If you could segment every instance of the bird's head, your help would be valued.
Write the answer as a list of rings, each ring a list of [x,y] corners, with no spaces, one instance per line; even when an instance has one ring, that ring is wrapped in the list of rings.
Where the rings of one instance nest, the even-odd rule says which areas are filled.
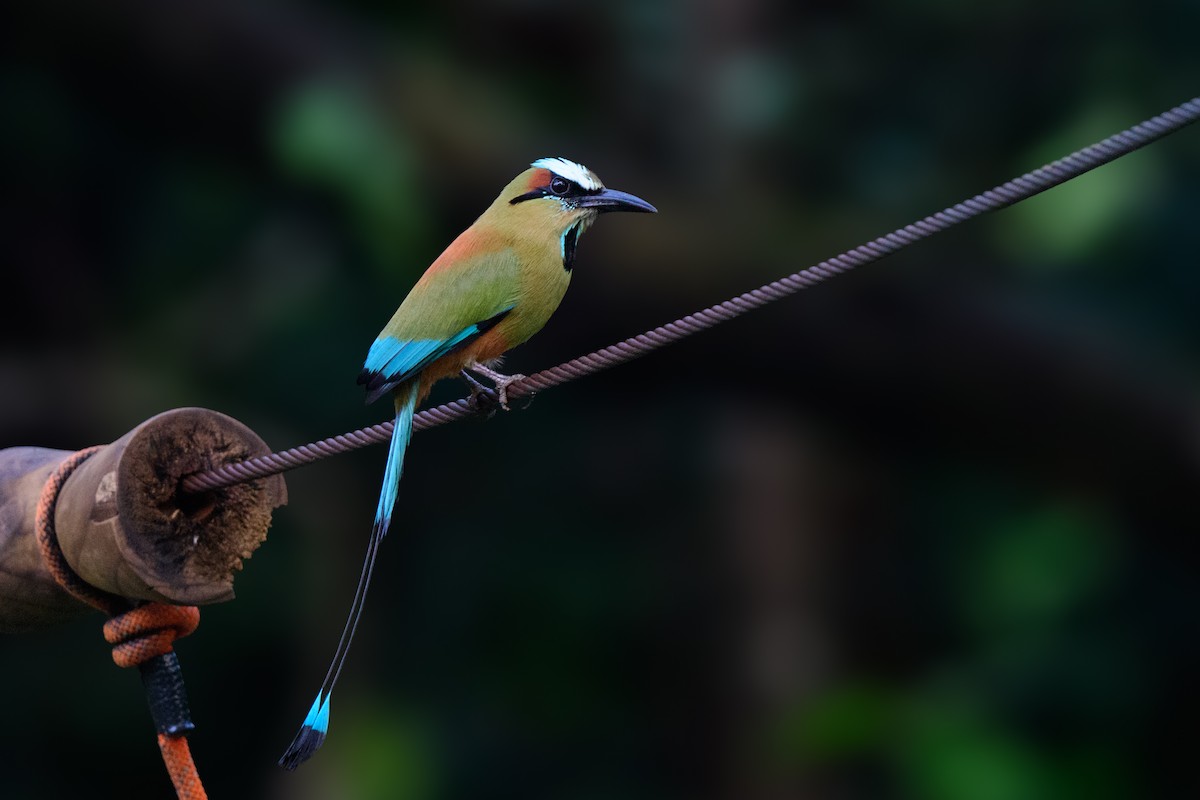
[[[606,188],[596,175],[581,164],[562,158],[544,158],[536,161],[509,186],[515,191],[506,199],[511,206],[532,201],[538,203],[538,207],[575,217],[613,211],[657,212],[654,206],[642,199],[622,191]]]
[[[511,182],[496,200],[493,210],[514,223],[525,234],[530,235],[539,230],[560,240],[565,268],[569,270],[573,263],[575,246],[579,236],[602,212],[621,211],[655,213],[655,207],[641,198],[625,192],[605,187],[596,175],[581,164],[562,158],[543,158],[534,162]]]

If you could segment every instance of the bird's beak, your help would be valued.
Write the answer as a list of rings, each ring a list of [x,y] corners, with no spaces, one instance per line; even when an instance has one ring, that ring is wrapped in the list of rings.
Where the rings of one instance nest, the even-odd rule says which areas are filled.
[[[578,207],[593,208],[600,212],[622,211],[656,213],[657,209],[652,205],[644,200],[631,194],[617,190],[605,188],[596,193],[584,195],[578,200]]]

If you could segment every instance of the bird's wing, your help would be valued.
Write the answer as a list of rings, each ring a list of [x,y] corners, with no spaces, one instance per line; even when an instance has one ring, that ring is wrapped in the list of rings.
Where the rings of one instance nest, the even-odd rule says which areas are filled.
[[[371,345],[358,382],[367,386],[367,402],[372,402],[415,375],[432,362],[464,346],[496,325],[516,307],[519,291],[519,263],[516,255],[510,248],[452,259],[446,258],[450,251],[433,264],[405,299],[389,323]]]
[[[358,378],[358,384],[366,384],[368,403],[374,402],[400,384],[419,373],[427,365],[465,345],[494,326],[514,308],[510,306],[489,318],[467,326],[451,336],[441,339],[400,340],[392,337],[382,336],[374,341],[370,349],[363,369]]]

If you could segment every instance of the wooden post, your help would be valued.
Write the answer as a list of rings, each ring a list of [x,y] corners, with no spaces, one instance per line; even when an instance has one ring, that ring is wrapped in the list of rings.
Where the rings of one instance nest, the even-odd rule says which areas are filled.
[[[273,509],[286,503],[286,486],[279,475],[195,495],[183,494],[178,485],[189,474],[271,451],[252,430],[230,417],[206,409],[186,408],[165,412],[146,421],[87,459],[69,476],[58,497],[55,516],[58,539],[69,565],[87,582],[110,593],[133,599],[192,605],[222,602],[233,598],[233,574],[265,539]],[[34,534],[36,505],[47,477],[72,452],[34,447],[0,449],[0,632],[15,632],[44,627],[90,609],[61,589],[42,562]]]

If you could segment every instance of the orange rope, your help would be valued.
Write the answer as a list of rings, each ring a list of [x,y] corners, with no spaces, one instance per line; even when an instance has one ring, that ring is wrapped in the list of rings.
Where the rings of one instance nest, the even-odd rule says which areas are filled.
[[[207,796],[191,756],[187,736],[158,733],[158,742],[161,753],[179,800],[207,800]]]
[[[104,626],[105,639],[113,646],[113,662],[122,667],[150,665],[151,661],[171,655],[171,661],[165,668],[166,672],[174,671],[175,689],[182,696],[182,682],[173,653],[173,641],[194,632],[199,623],[199,609],[194,606],[176,606],[153,602],[131,607],[126,599],[99,589],[85,582],[68,564],[57,539],[54,522],[55,507],[58,495],[70,474],[85,460],[99,450],[98,446],[78,451],[67,458],[51,473],[44,486],[37,505],[35,533],[43,561],[59,585],[74,597],[110,615]],[[179,800],[208,800],[190,752],[185,733],[192,728],[185,711],[182,724],[158,733],[159,748]],[[175,697],[176,706],[186,709],[186,698]],[[143,678],[149,693],[151,684],[145,680],[148,673],[143,668]],[[153,712],[156,706],[156,698],[150,697]]]
[[[190,634],[198,627],[200,614],[196,606],[175,606],[159,603],[147,603],[112,618],[106,622],[103,629],[106,641],[113,646],[113,661],[120,667],[136,666],[152,658],[172,652],[174,640]]]
[[[57,539],[54,518],[55,508],[58,495],[70,474],[86,459],[100,450],[102,446],[95,446],[78,451],[65,459],[51,474],[44,485],[37,505],[35,521],[35,534],[43,561],[58,584],[75,598],[110,615],[118,614],[128,608],[128,603],[122,598],[96,588],[84,581],[68,564]]]

